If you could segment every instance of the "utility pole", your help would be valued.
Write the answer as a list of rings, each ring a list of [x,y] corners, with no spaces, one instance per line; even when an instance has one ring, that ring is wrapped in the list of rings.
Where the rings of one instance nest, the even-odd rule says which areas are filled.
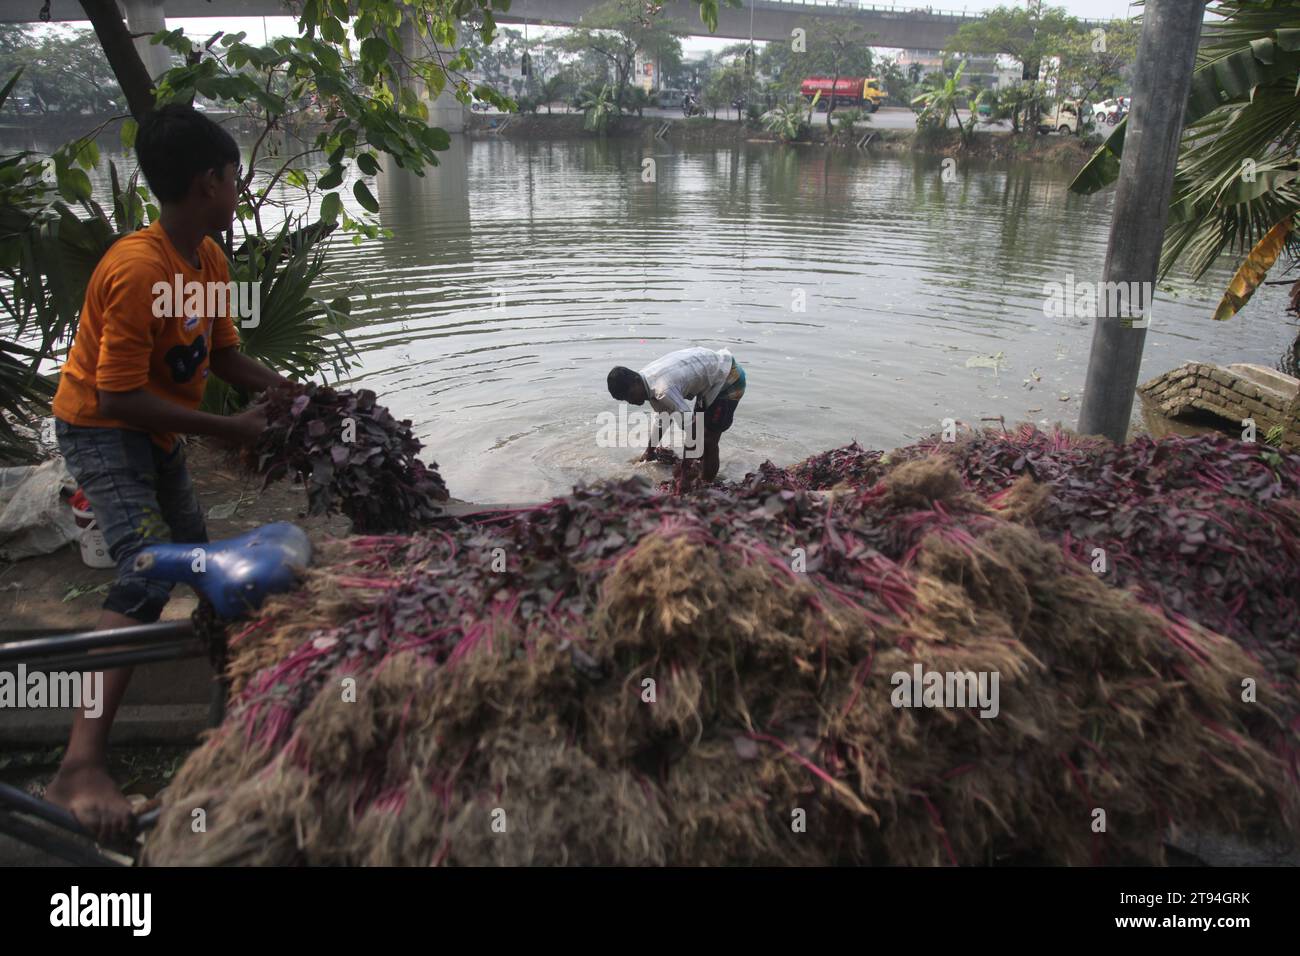
[[[1127,436],[1168,212],[1185,111],[1204,12],[1205,0],[1147,0],[1135,69],[1132,100],[1118,179],[1102,289],[1116,289],[1111,283],[1123,283],[1125,289],[1142,289],[1138,303],[1129,295],[1126,303],[1100,290],[1096,298],[1098,308],[1078,426],[1080,434],[1103,435],[1120,444]]]

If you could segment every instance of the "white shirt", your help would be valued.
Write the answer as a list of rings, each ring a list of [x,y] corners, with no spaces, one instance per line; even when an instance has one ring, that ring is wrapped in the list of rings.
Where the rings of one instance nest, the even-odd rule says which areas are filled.
[[[706,406],[711,404],[721,390],[730,372],[733,356],[726,348],[717,351],[701,347],[692,347],[670,353],[652,362],[640,371],[649,402],[657,412],[678,412],[684,415],[693,414],[695,397],[703,395]]]

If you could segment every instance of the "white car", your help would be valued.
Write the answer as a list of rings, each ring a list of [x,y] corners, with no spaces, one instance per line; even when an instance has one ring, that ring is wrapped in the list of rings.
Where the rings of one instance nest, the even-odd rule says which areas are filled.
[[[1093,121],[1095,125],[1115,125],[1127,110],[1121,100],[1107,99],[1093,105]]]

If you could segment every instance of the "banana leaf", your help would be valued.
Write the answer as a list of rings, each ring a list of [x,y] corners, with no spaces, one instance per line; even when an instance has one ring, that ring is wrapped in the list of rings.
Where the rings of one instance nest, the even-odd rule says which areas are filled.
[[[1293,217],[1289,216],[1276,224],[1249,253],[1230,282],[1213,316],[1216,321],[1227,320],[1237,313],[1249,300],[1262,282],[1282,251],[1293,228]]]

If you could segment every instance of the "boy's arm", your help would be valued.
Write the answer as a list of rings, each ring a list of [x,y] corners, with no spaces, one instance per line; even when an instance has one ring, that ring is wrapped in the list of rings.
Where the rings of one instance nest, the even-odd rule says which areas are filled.
[[[211,355],[209,363],[211,371],[219,378],[233,386],[254,391],[261,391],[272,387],[291,384],[288,380],[262,363],[241,352],[236,346],[214,349]]]
[[[143,389],[125,392],[98,391],[98,402],[100,413],[146,431],[210,435],[243,444],[253,444],[267,425],[263,409],[253,409],[237,415],[223,416],[189,409],[161,398]]]

